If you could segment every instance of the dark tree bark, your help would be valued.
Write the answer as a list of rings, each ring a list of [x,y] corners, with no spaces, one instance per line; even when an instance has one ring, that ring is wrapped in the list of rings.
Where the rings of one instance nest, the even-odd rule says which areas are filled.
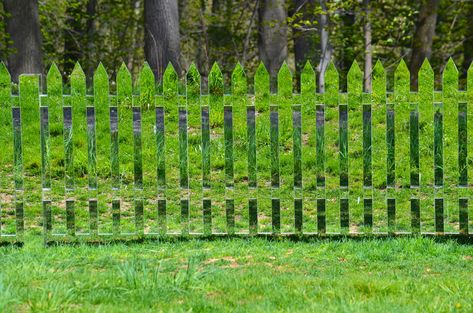
[[[320,37],[320,49],[321,53],[320,62],[318,68],[319,76],[317,82],[319,91],[324,93],[325,83],[324,76],[326,68],[327,68],[331,60],[333,50],[329,40],[329,32],[328,28],[329,24],[328,11],[326,4],[326,0],[319,0],[320,5],[323,12],[319,17]]]
[[[145,20],[145,56],[157,79],[161,81],[165,68],[170,61],[179,75],[181,75],[182,71],[180,63],[180,42],[178,5],[176,0],[145,0],[144,12]]]
[[[236,60],[235,58],[238,53],[236,50],[235,39],[236,34],[234,32],[233,23],[234,19],[233,10],[234,0],[213,0],[211,8],[212,19],[211,17],[208,27],[209,51],[209,57],[212,63],[216,61],[220,65],[223,72],[226,73],[230,72],[233,68]]]
[[[89,79],[93,78],[93,74],[96,66],[97,65],[90,60],[93,60],[97,58],[93,55],[95,47],[94,45],[96,32],[95,21],[96,14],[97,0],[89,0],[87,4],[86,14],[87,16],[86,24],[87,44],[87,51],[89,63],[87,69]]]
[[[466,78],[467,77],[467,73],[470,66],[473,61],[473,27],[468,27],[466,28],[465,37],[463,43],[463,55],[464,57],[462,65],[462,78]],[[473,4],[469,2],[468,9],[466,15],[467,19],[472,17],[473,15]]]
[[[179,20],[180,20],[186,17],[186,14],[188,14],[187,10],[188,8],[189,0],[178,0],[178,6]]]
[[[64,66],[63,70],[67,78],[72,71],[77,61],[80,61],[82,66],[85,68],[87,79],[89,83],[91,82],[96,65],[94,61],[96,59],[93,52],[95,41],[95,24],[97,0],[88,0],[84,12],[84,7],[81,0],[69,1],[66,10],[67,19],[66,20],[66,27],[64,30],[64,57],[63,62]]]
[[[8,56],[8,67],[13,81],[17,82],[19,74],[28,73],[41,74],[43,70],[42,57],[42,41],[40,32],[40,28],[38,12],[38,0],[4,0],[4,8],[9,16],[6,21],[6,31],[9,33],[12,44],[13,53]]]
[[[419,14],[415,33],[413,39],[410,65],[411,81],[411,86],[415,89],[417,86],[418,76],[418,72],[425,58],[429,58],[431,54],[432,43],[435,32],[439,4],[440,0],[425,0],[422,4]]]
[[[207,90],[208,82],[208,77],[210,64],[209,57],[209,39],[206,21],[204,16],[206,9],[206,0],[200,0],[199,20],[199,24],[200,30],[202,35],[198,37],[198,43],[200,48],[197,50],[197,54],[196,59],[197,67],[201,75],[201,86],[202,90]]]
[[[80,7],[78,0],[68,2],[66,10],[66,26],[64,30],[64,43],[63,66],[63,70],[67,77],[72,71],[76,61],[82,60],[83,54],[83,48],[85,28],[82,21],[83,15],[82,5]]]
[[[304,24],[299,21],[310,22],[309,26],[297,26],[293,28],[294,53],[297,77],[301,72],[306,62],[310,61],[314,66],[317,61],[317,46],[318,42],[317,37],[317,26],[315,22],[316,17],[313,13],[315,6],[315,0],[293,0],[293,5],[291,9],[291,15],[296,16],[296,24]]]
[[[371,35],[372,35],[371,31],[370,10],[370,0],[364,0],[364,48],[365,52],[364,69],[364,88],[365,92],[371,92],[371,83],[372,61],[372,52]]]
[[[286,17],[287,17],[284,0],[261,0],[259,10],[259,54],[260,58],[268,70],[272,79],[272,90],[275,87],[274,80],[277,75],[279,68],[286,58],[288,53],[287,44],[287,28]]]

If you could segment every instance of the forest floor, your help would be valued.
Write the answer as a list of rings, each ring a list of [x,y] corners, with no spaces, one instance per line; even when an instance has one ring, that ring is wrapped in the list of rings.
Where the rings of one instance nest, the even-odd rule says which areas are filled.
[[[0,311],[5,312],[247,312],[425,312],[473,312],[473,246],[450,241],[440,242],[420,237],[388,239],[325,241],[293,242],[285,240],[271,241],[260,239],[242,239],[207,241],[199,240],[172,242],[148,242],[140,244],[116,244],[93,246],[89,245],[45,247],[38,236],[29,237],[24,248],[0,247],[1,270],[0,275]]]

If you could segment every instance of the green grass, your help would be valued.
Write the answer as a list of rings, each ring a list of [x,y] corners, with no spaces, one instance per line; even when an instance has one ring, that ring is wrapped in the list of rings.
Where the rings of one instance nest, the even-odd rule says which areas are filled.
[[[399,239],[352,241],[316,241],[310,242],[268,241],[263,239],[172,242],[154,242],[126,245],[122,244],[98,246],[62,246],[45,248],[37,237],[32,237],[23,248],[0,248],[1,269],[0,274],[0,312],[158,312],[163,311],[188,312],[387,312],[473,312],[473,247],[452,242],[441,243],[421,237]]]

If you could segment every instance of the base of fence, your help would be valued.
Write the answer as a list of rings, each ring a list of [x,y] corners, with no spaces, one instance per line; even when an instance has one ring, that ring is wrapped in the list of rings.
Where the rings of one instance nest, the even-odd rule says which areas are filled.
[[[14,234],[3,234],[1,235],[0,236],[0,247],[3,246],[13,246],[22,247],[24,243],[22,237]]]
[[[325,240],[360,240],[422,237],[431,238],[437,241],[442,241],[451,240],[463,244],[473,244],[473,234],[445,233],[419,233],[415,234],[407,232],[381,233],[307,233],[300,234],[296,233],[281,233],[261,232],[256,234],[242,233],[233,233],[235,234],[219,233],[206,234],[200,233],[191,233],[184,235],[181,233],[168,233],[164,235],[157,233],[149,233],[140,235],[133,233],[123,233],[119,235],[108,233],[100,233],[96,235],[87,233],[81,233],[73,236],[62,234],[54,234],[48,235],[45,239],[45,244],[49,246],[53,245],[84,244],[135,243],[148,242],[150,241],[163,242],[185,241],[194,240],[219,240],[236,238],[241,239],[262,238],[268,240],[312,241]]]

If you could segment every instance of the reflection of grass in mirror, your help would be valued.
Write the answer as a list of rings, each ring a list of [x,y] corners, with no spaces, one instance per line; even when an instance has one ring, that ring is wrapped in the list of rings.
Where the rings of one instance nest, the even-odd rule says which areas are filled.
[[[209,95],[200,96],[200,77],[193,66],[186,77],[188,98],[178,93],[180,83],[172,66],[168,67],[164,75],[163,96],[153,97],[156,90],[152,71],[145,65],[133,93],[131,75],[123,66],[117,74],[117,95],[108,97],[108,79],[102,66],[97,69],[94,96],[85,96],[85,78],[79,66],[75,68],[71,80],[71,95],[60,98],[61,84],[53,67],[48,78],[48,100],[40,103],[50,105],[50,149],[45,150],[51,168],[52,192],[53,231],[66,232],[66,223],[64,185],[69,186],[68,196],[76,199],[75,208],[77,228],[81,233],[89,229],[87,186],[98,187],[99,231],[113,231],[112,198],[120,198],[122,231],[133,232],[135,225],[134,189],[142,184],[135,174],[142,172],[144,231],[157,231],[165,226],[172,232],[181,232],[181,223],[189,218],[189,232],[203,232],[203,199],[212,199],[206,203],[213,231],[226,231],[228,225],[234,225],[235,231],[249,231],[249,199],[256,198],[259,231],[271,231],[273,211],[281,221],[281,232],[295,231],[294,198],[302,193],[303,202],[302,227],[304,231],[317,231],[317,198],[326,198],[326,227],[328,232],[340,231],[340,222],[349,217],[349,231],[365,231],[365,216],[372,216],[365,209],[366,197],[372,197],[365,187],[373,186],[373,201],[366,208],[373,211],[373,231],[387,231],[386,182],[392,187],[387,193],[397,199],[391,215],[396,224],[392,230],[410,231],[411,218],[420,216],[421,231],[435,231],[434,186],[442,172],[445,176],[442,193],[445,197],[444,221],[446,231],[458,231],[460,222],[454,177],[458,177],[460,171],[465,183],[466,149],[461,149],[463,166],[458,167],[457,135],[466,138],[467,124],[456,135],[454,123],[457,110],[452,103],[457,96],[450,86],[442,110],[442,119],[434,118],[433,100],[441,100],[441,94],[433,92],[433,72],[426,62],[421,69],[418,94],[410,94],[406,88],[407,68],[400,65],[396,72],[396,92],[387,94],[388,104],[386,111],[385,71],[378,62],[373,72],[373,95],[369,96],[360,92],[359,69],[354,63],[348,76],[348,94],[338,92],[338,72],[332,64],[325,75],[325,94],[315,94],[315,73],[309,64],[303,69],[300,94],[291,94],[291,75],[286,65],[280,70],[278,94],[269,94],[269,74],[260,66],[254,81],[254,95],[248,95],[249,86],[242,66],[236,66],[232,76],[231,95],[224,94],[223,77],[216,64],[209,75]],[[24,157],[20,159],[20,133],[12,131],[12,111],[2,109],[2,119],[7,122],[1,124],[3,207],[10,206],[14,182],[19,186],[23,179],[28,190],[25,198],[27,227],[39,232],[41,223],[41,154],[39,148],[39,112],[30,109],[38,103],[34,95],[38,91],[33,78],[24,76],[20,85],[21,98],[10,98],[0,89],[1,99],[22,107],[22,136]],[[141,137],[133,133],[132,106],[141,106]],[[118,132],[110,136],[109,106],[118,106]],[[179,187],[189,187],[189,216],[182,216],[181,199],[188,194]],[[14,231],[13,216],[5,209],[2,216],[5,231]],[[302,118],[300,132],[293,132],[293,113],[299,111]],[[72,132],[62,130],[63,116],[72,115]],[[349,213],[340,220],[340,208],[347,206],[340,198],[348,197]],[[455,86],[455,72],[450,64],[445,78]],[[278,128],[270,124],[271,106],[277,111]],[[202,130],[202,112],[209,112],[209,129]],[[418,176],[421,188],[417,194],[408,185]],[[409,128],[418,124],[419,143],[413,146],[409,141],[418,135]],[[246,128],[254,105],[254,130]],[[411,202],[411,198],[420,199],[419,213],[411,212],[411,206],[417,211],[416,201]],[[294,190],[294,180],[302,182],[302,191]],[[72,107],[70,114],[57,108],[62,105]],[[339,190],[340,183],[349,185],[349,192]],[[271,201],[271,194],[280,200],[279,205]],[[158,203],[167,217],[158,214]],[[227,211],[235,220],[226,220]],[[444,132],[438,132],[440,119]],[[141,150],[142,164],[136,153]],[[419,161],[410,160],[418,154]],[[155,106],[164,108],[156,113]],[[339,138],[340,126],[343,136]]]

